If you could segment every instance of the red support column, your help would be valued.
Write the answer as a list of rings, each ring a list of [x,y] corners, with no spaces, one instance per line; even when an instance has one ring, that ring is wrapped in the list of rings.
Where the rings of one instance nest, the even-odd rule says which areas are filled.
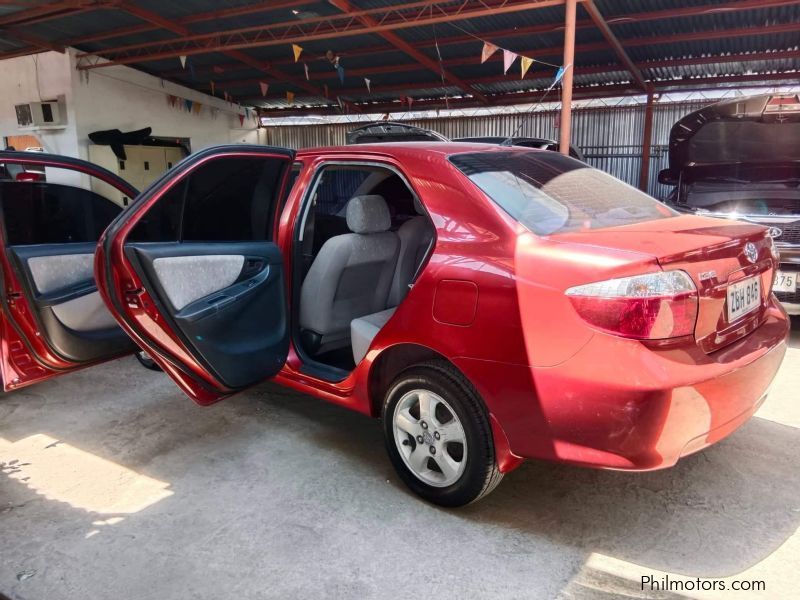
[[[651,150],[654,92],[653,85],[648,82],[647,89],[647,100],[645,110],[644,128],[642,142],[643,147],[641,167],[639,179],[639,189],[647,193],[649,181],[650,158]]]
[[[571,127],[571,116],[573,84],[576,19],[576,10],[577,0],[566,0],[566,5],[563,65],[565,70],[562,81],[562,105],[560,122],[559,147],[562,154],[569,155],[569,151]]]

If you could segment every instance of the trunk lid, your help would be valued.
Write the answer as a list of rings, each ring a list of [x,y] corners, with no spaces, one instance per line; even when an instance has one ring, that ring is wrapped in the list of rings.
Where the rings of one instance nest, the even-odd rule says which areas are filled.
[[[682,170],[697,165],[730,165],[740,163],[762,163],[791,162],[800,160],[800,146],[797,142],[800,137],[800,96],[793,94],[763,94],[715,103],[687,115],[675,123],[670,132],[669,151],[669,168],[659,176],[663,179],[677,179]]]
[[[680,269],[686,272],[697,286],[699,297],[698,317],[695,328],[695,340],[707,354],[738,340],[759,326],[766,309],[777,264],[766,229],[756,224],[690,215],[597,230],[587,230],[554,235],[551,239],[644,253],[653,256],[664,270]],[[728,322],[727,287],[751,277],[759,277],[761,296],[758,308]],[[755,249],[752,262],[747,256],[745,247],[751,243]]]

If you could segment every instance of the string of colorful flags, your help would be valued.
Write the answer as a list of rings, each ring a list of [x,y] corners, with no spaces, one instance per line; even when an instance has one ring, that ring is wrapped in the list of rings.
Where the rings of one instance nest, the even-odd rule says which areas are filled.
[[[558,69],[552,85],[556,85],[564,74],[564,67],[533,58],[507,49],[490,42],[460,28],[455,27],[482,43],[480,58],[481,65],[486,62],[499,51],[502,51],[503,72],[506,76],[518,58],[520,65],[520,79],[524,79],[533,65],[537,63]],[[345,69],[340,56],[329,49],[323,57],[337,73],[340,84],[345,85]],[[258,118],[255,110],[240,106],[244,114],[239,113],[240,124],[243,124],[244,120],[252,118],[258,123]],[[203,106],[196,101],[183,100],[183,105],[187,111],[199,114]],[[183,55],[179,57],[182,68],[189,68],[192,80],[195,79],[193,64],[188,57]],[[299,62],[304,50],[299,44],[290,44],[295,64]],[[407,105],[410,110],[415,98],[402,94],[399,99],[402,105]],[[263,98],[269,93],[269,82],[259,81],[258,86]],[[362,77],[368,94],[372,94],[372,78]],[[223,90],[223,97],[226,102],[238,105],[228,91]],[[290,106],[294,103],[295,93],[287,90],[285,99]],[[310,81],[309,63],[303,60],[303,67],[306,80]],[[180,105],[179,98],[169,95],[168,100],[171,106]],[[216,96],[216,84],[214,80],[209,80],[211,95]],[[323,93],[326,98],[330,97],[328,85],[323,83]],[[346,103],[337,95],[337,102],[342,109],[346,108]],[[211,69],[216,73],[225,72],[221,67],[215,66]],[[442,63],[440,54],[438,60]]]
[[[216,118],[219,112],[218,108],[209,106],[207,107],[198,101],[182,98],[172,94],[167,94],[166,99],[169,106],[194,115],[200,115],[204,108],[206,107],[212,117]],[[239,106],[236,113],[240,123],[240,126],[244,126],[245,120],[252,121],[257,124],[259,123],[257,111],[255,109]],[[226,101],[233,105],[233,100],[226,96]]]

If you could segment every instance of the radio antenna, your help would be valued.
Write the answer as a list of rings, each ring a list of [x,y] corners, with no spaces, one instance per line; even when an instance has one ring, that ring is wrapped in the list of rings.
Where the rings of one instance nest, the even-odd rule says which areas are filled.
[[[500,146],[512,146],[513,139],[526,123],[526,119],[529,119],[537,108],[543,103],[549,94],[561,80],[564,74],[572,65],[570,64],[565,67],[560,67],[557,72],[556,76],[553,81],[539,100],[527,113],[523,115],[519,124],[511,135],[501,142]]]

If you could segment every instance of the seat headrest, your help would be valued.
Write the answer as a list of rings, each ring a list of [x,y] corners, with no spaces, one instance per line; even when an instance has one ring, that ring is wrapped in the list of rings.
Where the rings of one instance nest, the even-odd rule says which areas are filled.
[[[349,200],[346,210],[346,220],[348,228],[355,233],[362,234],[383,232],[388,230],[391,226],[391,218],[389,209],[384,198],[379,195],[356,196]]]

